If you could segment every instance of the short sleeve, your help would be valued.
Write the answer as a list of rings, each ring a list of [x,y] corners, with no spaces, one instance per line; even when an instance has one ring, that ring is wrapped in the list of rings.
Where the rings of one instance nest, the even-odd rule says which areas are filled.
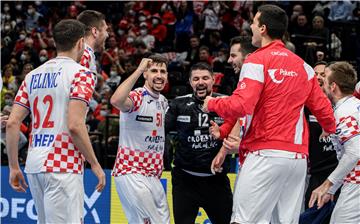
[[[70,99],[75,99],[84,101],[88,106],[89,104],[91,99],[94,91],[95,85],[95,76],[92,72],[88,71],[81,71],[74,75],[75,76],[71,86],[70,97]]]
[[[14,103],[22,106],[30,110],[29,94],[28,93],[25,80],[24,80],[21,85],[19,89],[15,98],[15,99]]]
[[[347,116],[349,117],[344,117],[340,118],[339,122],[336,129],[337,129],[336,133],[339,137],[342,144],[353,137],[360,134],[359,124],[355,117],[351,116]]]
[[[129,112],[133,112],[138,110],[140,107],[142,103],[143,99],[143,91],[137,89],[135,90],[130,92],[129,95],[130,100],[133,102],[133,106],[130,110]]]

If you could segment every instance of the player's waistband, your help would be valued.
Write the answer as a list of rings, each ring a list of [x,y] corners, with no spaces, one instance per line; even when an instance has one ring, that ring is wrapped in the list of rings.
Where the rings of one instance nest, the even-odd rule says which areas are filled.
[[[261,149],[263,150],[250,151],[249,153],[266,157],[276,157],[280,158],[297,159],[307,159],[307,155],[303,153],[286,151],[285,150],[269,149]]]

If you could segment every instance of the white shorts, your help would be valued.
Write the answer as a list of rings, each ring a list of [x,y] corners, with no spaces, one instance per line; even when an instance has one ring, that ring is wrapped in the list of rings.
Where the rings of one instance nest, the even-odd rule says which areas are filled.
[[[341,187],[341,192],[334,209],[332,214],[330,223],[360,223],[360,184],[346,183],[345,182],[342,188]]]
[[[270,223],[298,223],[304,192],[305,179],[306,175],[307,160],[304,158],[295,159],[296,153],[277,150],[263,150],[252,153],[249,153],[242,167],[235,184],[233,207],[233,212],[231,222],[244,224],[249,223],[253,224]]]
[[[146,177],[140,174],[128,174],[115,177],[114,178],[116,186],[116,189],[123,207],[125,213],[128,220],[129,224],[135,224],[144,223],[159,224],[157,223],[165,224],[170,223],[170,216],[169,209],[166,196],[162,185],[160,181],[157,177]]]
[[[84,198],[83,175],[70,173],[39,173],[35,174],[27,174],[30,189],[38,215],[38,223],[82,223],[83,221]]]

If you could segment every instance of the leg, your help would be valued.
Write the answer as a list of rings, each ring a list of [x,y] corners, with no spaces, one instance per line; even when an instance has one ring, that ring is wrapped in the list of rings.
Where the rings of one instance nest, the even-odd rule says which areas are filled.
[[[172,171],[172,186],[173,206],[174,220],[176,224],[181,224],[194,223],[198,213],[199,207],[199,197],[196,192],[196,188],[197,184],[195,182],[195,178],[181,170],[175,167]]]
[[[116,188],[121,202],[123,206],[125,213],[129,223],[143,223],[146,221],[151,221],[151,223],[170,223],[170,216],[165,193],[163,189],[159,180],[155,177],[146,177],[142,175],[138,174],[129,174],[127,175],[115,177]]]
[[[83,182],[82,175],[78,174],[66,173],[45,173],[45,192],[44,198],[46,217],[46,223],[81,223],[83,220],[83,206],[84,197]]]
[[[292,175],[291,168],[293,165],[291,159],[275,157],[267,157],[250,153],[247,157],[241,170],[234,193],[234,199],[233,212],[231,222],[246,224],[244,223],[269,223],[272,215],[272,212],[280,197],[287,179]]]
[[[300,215],[301,208],[304,196],[305,181],[306,175],[306,168],[307,164],[306,159],[289,159],[292,165],[289,169],[289,174],[283,186],[281,194],[278,202],[273,212],[272,219],[271,223],[284,223],[288,224],[293,223],[298,223]]]
[[[27,177],[31,194],[34,201],[35,206],[38,216],[38,223],[41,224],[46,223],[45,217],[44,200],[44,185],[43,187],[44,179],[44,173],[41,173],[37,174],[27,174]]]
[[[215,224],[223,223],[226,224],[230,223],[232,211],[233,197],[230,185],[230,181],[226,175],[215,175],[217,176],[206,177],[206,182],[203,186],[202,195],[202,201],[201,207],[203,207],[212,223]]]
[[[336,203],[335,207],[332,214],[330,223],[360,223],[360,200],[359,202],[360,194],[360,184],[345,183],[341,189],[341,192],[339,198]]]

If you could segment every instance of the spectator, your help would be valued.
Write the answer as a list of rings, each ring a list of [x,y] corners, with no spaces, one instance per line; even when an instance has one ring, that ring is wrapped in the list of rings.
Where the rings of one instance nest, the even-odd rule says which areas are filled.
[[[160,15],[157,13],[152,16],[152,22],[151,35],[153,35],[158,43],[157,43],[158,45],[163,43],[167,35],[167,30],[166,26],[161,23],[162,20],[161,19]]]
[[[215,31],[210,33],[209,41],[210,43],[210,52],[213,57],[215,57],[219,56],[219,53],[220,49],[226,49],[224,50],[228,51],[229,46],[226,44],[221,40],[221,36],[219,31]]]
[[[45,63],[49,58],[48,57],[48,53],[46,49],[42,49],[41,51],[40,49],[39,55],[39,59],[41,64]]]
[[[328,17],[329,20],[332,21],[342,20],[347,21],[352,19],[354,6],[352,4],[349,0],[342,0],[340,1],[334,1],[330,6],[330,13]]]
[[[149,34],[149,30],[148,26],[146,22],[142,22],[140,25],[140,36],[136,39],[139,41],[141,41],[145,43],[147,49],[151,51],[154,48],[155,44],[155,37],[153,35]]]
[[[210,54],[209,49],[207,46],[201,46],[199,49],[199,62],[203,62],[208,64],[212,67],[213,59]]]
[[[34,28],[37,28],[39,24],[39,19],[44,15],[42,15],[38,12],[36,10],[32,4],[29,4],[27,10],[25,24],[26,24],[26,28],[27,32],[32,32]]]

